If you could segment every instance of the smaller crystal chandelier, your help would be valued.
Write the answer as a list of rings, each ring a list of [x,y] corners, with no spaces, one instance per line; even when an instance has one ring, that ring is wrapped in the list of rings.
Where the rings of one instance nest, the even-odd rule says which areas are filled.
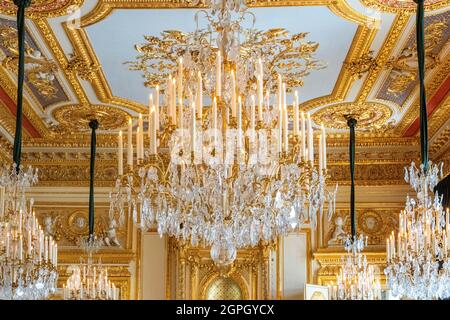
[[[72,273],[63,286],[63,296],[64,300],[119,300],[119,288],[116,288],[115,284],[110,281],[108,277],[108,269],[100,263],[93,263],[92,251],[88,253],[88,258],[86,264],[81,261],[78,265],[69,267]]]
[[[87,255],[87,259],[86,263],[81,259],[79,265],[73,265],[68,267],[68,272],[72,272],[63,287],[63,296],[64,300],[119,300],[119,289],[108,279],[108,269],[100,262],[94,263],[93,255],[100,249],[102,243],[101,239],[97,239],[94,233],[94,179],[95,165],[96,143],[96,131],[99,125],[98,121],[94,119],[89,122],[91,130],[91,145],[90,168],[90,185],[89,208],[89,236],[80,238],[80,245]]]
[[[350,162],[351,184],[351,196],[350,200],[351,210],[351,235],[348,235],[344,243],[344,247],[348,254],[342,257],[342,266],[337,277],[337,285],[332,284],[330,289],[331,291],[331,298],[335,300],[377,300],[381,299],[381,288],[379,280],[375,275],[375,271],[373,265],[368,265],[367,258],[362,252],[367,243],[367,235],[365,239],[362,235],[356,236],[356,220],[355,203],[354,180],[355,154],[355,128],[357,121],[352,117],[348,117],[347,122],[350,128]]]
[[[434,193],[435,188],[443,174],[442,172],[443,164],[439,165],[433,164],[428,157],[428,119],[424,79],[425,75],[424,42],[424,0],[417,0],[417,23],[416,27],[417,41],[417,51],[420,86],[420,120],[421,164],[418,169],[413,162],[409,168],[405,168],[405,181],[409,183],[416,193],[416,198],[407,197],[405,208],[399,215],[399,231],[396,238],[394,231],[386,242],[387,256],[387,267],[385,271],[392,294],[400,298],[413,299],[450,299],[450,260],[448,254],[448,250],[450,234],[449,211],[445,212],[442,205],[442,197]]]

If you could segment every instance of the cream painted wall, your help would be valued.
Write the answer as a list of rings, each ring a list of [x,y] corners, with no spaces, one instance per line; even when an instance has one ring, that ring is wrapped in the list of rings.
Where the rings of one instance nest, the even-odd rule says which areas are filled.
[[[284,252],[283,256],[284,260],[284,268],[283,291],[283,299],[290,299],[292,300],[303,299],[304,289],[307,279],[307,235],[304,233],[297,233],[295,234],[291,234],[285,237],[283,248]]]
[[[142,299],[147,300],[164,300],[166,295],[166,272],[167,250],[166,242],[165,238],[161,238],[157,233],[145,233],[142,237]]]

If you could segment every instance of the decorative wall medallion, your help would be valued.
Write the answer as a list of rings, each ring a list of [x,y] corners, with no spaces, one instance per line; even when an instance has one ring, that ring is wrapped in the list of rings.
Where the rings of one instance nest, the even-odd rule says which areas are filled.
[[[364,235],[368,237],[368,241],[369,245],[385,245],[385,240],[392,231],[398,228],[398,208],[376,209],[362,208],[356,210],[357,226],[357,230]],[[351,230],[350,221],[349,217],[351,212],[347,209],[338,209],[336,213],[336,217],[324,230],[324,234],[326,234],[326,243],[330,246],[335,246],[343,243],[340,241],[334,241],[337,233],[345,234],[349,234]],[[337,220],[338,217],[342,217],[343,225],[342,227]]]
[[[26,10],[26,16],[33,18],[44,18],[61,16],[65,15],[70,14],[76,9],[74,8],[79,8],[83,4],[84,0],[33,0],[30,5]],[[0,4],[0,12],[6,14],[11,15],[15,15],[17,11],[17,8],[13,1],[14,0],[2,0]]]
[[[89,121],[94,118],[98,120],[100,125],[99,129],[104,130],[114,130],[126,126],[129,114],[117,108],[100,105],[83,106],[81,105],[72,105],[70,106],[66,106],[56,109],[53,113],[54,118],[58,121],[59,127],[65,131],[70,130],[75,132],[80,131],[86,131],[90,130],[89,125]]]
[[[333,129],[347,129],[348,127],[345,116],[351,114],[356,116],[358,120],[357,128],[360,130],[363,129],[377,129],[386,126],[388,120],[392,114],[392,110],[388,107],[379,103],[344,103],[342,104],[334,105],[325,107],[313,114],[312,117],[316,124],[324,124],[325,127]]]

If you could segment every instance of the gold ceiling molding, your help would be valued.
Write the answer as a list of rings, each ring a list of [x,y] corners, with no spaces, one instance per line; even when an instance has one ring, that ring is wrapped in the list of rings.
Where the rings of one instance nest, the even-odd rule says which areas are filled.
[[[445,61],[436,70],[433,77],[426,81],[426,90],[428,99],[432,98],[450,73],[450,54]],[[406,131],[419,116],[419,100],[420,98],[417,94],[417,96],[401,120],[397,125],[395,129],[403,135]],[[430,131],[435,132],[440,128],[436,125],[431,121],[432,117],[430,119]],[[417,87],[416,89],[412,92],[417,92]],[[418,136],[419,129],[416,134]]]
[[[195,6],[192,4],[192,0],[180,0],[176,1],[158,0],[100,0],[93,10],[85,15],[81,19],[81,28],[97,23],[109,16],[114,9],[162,9],[169,8],[173,9],[178,8],[197,8],[204,7],[203,5]],[[332,12],[338,16],[363,26],[370,24],[376,27],[380,21],[364,15],[350,6],[346,0],[285,0],[262,1],[256,0],[248,0],[249,7],[262,7],[285,6],[327,6]]]
[[[50,136],[50,132],[40,117],[30,105],[25,97],[23,104],[23,113],[26,118],[30,121],[34,128],[38,131],[41,136],[46,137]],[[4,68],[0,68],[0,87],[2,87],[10,98],[14,101],[16,101],[17,93],[17,89],[16,85],[8,75]],[[24,140],[30,140],[30,135],[25,128]],[[9,133],[14,136],[14,130]],[[15,129],[15,123],[14,126]]]
[[[71,85],[78,99],[82,105],[88,105],[89,101],[86,94],[79,81],[75,74],[67,70],[67,66],[69,62],[52,29],[46,19],[39,19],[35,21],[35,24],[45,42],[47,47],[51,50],[52,54],[58,62],[61,68],[64,72],[67,80]]]
[[[0,126],[5,129],[8,133],[14,136],[15,126],[15,118],[9,109],[5,104],[4,102],[0,100]],[[25,131],[28,136],[28,133],[25,129]]]
[[[377,62],[373,55],[374,52],[371,50],[360,57],[354,60],[348,62],[344,62],[344,66],[348,69],[354,79],[361,79],[365,73],[367,73],[377,66]]]
[[[393,13],[405,12],[414,13],[416,9],[416,5],[413,0],[407,1],[403,0],[398,0],[394,1],[390,0],[361,0],[364,5],[370,7],[375,8],[382,11]],[[450,0],[425,0],[425,11],[434,11],[446,7],[450,5]]]
[[[98,65],[100,64],[99,60],[94,51],[83,28],[87,26],[98,22],[107,17],[113,9],[165,8],[166,4],[171,8],[187,6],[181,2],[177,3],[169,2],[145,1],[126,1],[104,0],[99,2],[95,8],[89,13],[81,18],[81,29],[75,29],[69,28],[66,23],[62,24],[77,53],[83,59],[84,63]],[[276,6],[308,5],[321,6],[328,6],[333,12],[346,19],[350,20],[359,24],[356,35],[353,41],[346,60],[356,59],[369,49],[377,32],[375,27],[371,28],[367,27],[368,18],[359,13],[353,9],[344,1],[282,1],[262,3],[258,2],[258,6]],[[113,96],[111,89],[102,70],[98,70],[92,78],[92,83],[95,91],[98,97],[102,102],[124,106],[138,112],[142,112],[147,108],[143,105],[130,100]],[[343,69],[340,74],[332,95],[315,99],[306,103],[304,107],[308,110],[316,106],[340,101],[344,99],[351,85],[352,81],[351,75]]]
[[[346,116],[349,115],[353,115],[358,121],[357,127],[360,129],[386,130],[386,125],[388,120],[392,114],[392,110],[385,105],[380,103],[343,103],[325,107],[316,112],[312,116],[312,118],[316,124],[323,124],[326,128],[335,129],[347,129],[348,127]]]
[[[305,102],[302,104],[302,108],[308,111],[317,107],[343,101],[347,95],[351,87],[352,83],[356,80],[353,76],[352,72],[344,66],[341,70],[335,85],[331,94],[324,96],[315,98]],[[374,29],[363,26],[359,26],[356,33],[344,63],[354,61],[361,58],[363,56],[370,50],[370,47],[377,33],[377,29]]]
[[[77,8],[81,7],[84,1],[85,0],[33,0],[30,5],[25,12],[27,17],[32,19],[41,18],[50,18],[62,16],[70,14]],[[8,15],[16,15],[17,11],[17,7],[13,2],[13,0],[2,0],[0,7],[0,13]]]
[[[88,81],[93,81],[94,75],[101,67],[100,65],[92,63],[89,64],[84,61],[81,57],[73,56],[66,66],[66,71],[74,73],[80,77],[82,79]]]
[[[87,106],[79,105],[71,105],[58,108],[54,110],[53,115],[55,119],[59,124],[56,129],[64,133],[83,131],[90,131],[89,122],[93,119],[99,120],[99,130],[115,130],[126,126],[130,115],[126,112],[120,109],[102,105],[91,105]]]
[[[374,85],[380,74],[383,70],[383,67],[387,62],[392,52],[406,28],[411,16],[408,13],[400,12],[396,17],[385,40],[377,57],[376,58],[377,64],[371,71],[368,76],[365,80],[359,93],[357,98],[357,102],[364,102],[367,98]]]

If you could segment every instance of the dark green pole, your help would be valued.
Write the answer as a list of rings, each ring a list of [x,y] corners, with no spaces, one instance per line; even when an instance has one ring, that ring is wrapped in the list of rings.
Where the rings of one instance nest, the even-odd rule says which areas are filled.
[[[99,124],[97,120],[91,120],[88,126],[92,129],[91,136],[91,143],[90,166],[90,183],[89,206],[89,239],[93,239],[94,233],[94,184],[95,166],[96,144],[96,131],[98,128]]]
[[[13,152],[13,161],[17,166],[17,170],[19,169],[21,158],[22,136],[22,116],[23,94],[24,75],[25,69],[24,67],[25,63],[25,10],[30,4],[32,0],[14,0],[15,5],[18,7],[17,18],[18,46],[19,53],[18,70],[18,78],[17,101],[16,124],[14,141]]]
[[[357,122],[357,120],[353,118],[348,118],[347,123],[350,128],[350,144],[349,146],[350,164],[351,188],[350,193],[350,207],[351,223],[351,227],[352,241],[356,240],[356,222],[355,199],[355,185],[354,181],[355,161],[355,129]]]
[[[421,153],[421,159],[424,166],[425,170],[428,169],[428,134],[427,111],[426,93],[424,80],[425,76],[425,60],[424,37],[424,0],[413,0],[417,3],[416,26],[416,33],[418,65],[419,76],[420,96],[420,131]]]

